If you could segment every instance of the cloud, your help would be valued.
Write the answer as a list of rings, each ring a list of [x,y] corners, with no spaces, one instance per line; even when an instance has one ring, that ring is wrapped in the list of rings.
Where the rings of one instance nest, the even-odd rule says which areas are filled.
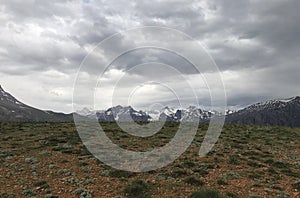
[[[203,0],[184,1],[180,0],[129,1],[121,0],[103,1],[85,0],[81,1],[67,0],[43,1],[44,0],[10,1],[1,0],[0,11],[0,47],[0,65],[1,84],[25,102],[43,109],[61,109],[67,112],[71,112],[72,86],[75,80],[77,71],[84,57],[102,40],[115,33],[131,28],[145,26],[162,26],[177,29],[186,33],[202,44],[214,59],[222,74],[228,95],[228,102],[230,106],[243,106],[261,100],[272,98],[299,95],[299,80],[300,28],[299,24],[300,16],[298,9],[300,2],[296,0],[268,0],[264,1],[252,0],[239,1]],[[143,82],[156,81],[169,81],[172,76],[169,71],[163,68],[149,65],[134,69],[138,65],[142,65],[149,62],[158,62],[172,66],[198,87],[202,86],[202,78],[189,62],[178,56],[167,51],[156,49],[140,49],[125,54],[111,64],[107,72],[103,90],[107,96],[111,93],[112,83],[121,73],[128,76],[119,86],[123,93],[128,93],[133,86]],[[105,67],[107,62],[107,56],[131,47],[147,38],[147,34],[143,36],[132,35],[131,39],[123,38],[106,46],[107,51],[95,53],[96,60],[88,63],[92,66],[83,71],[85,77],[81,79],[84,86],[92,86],[89,80],[98,78],[99,71]],[[153,101],[170,101],[170,95],[165,94],[165,90],[157,87],[147,94],[143,92],[135,101],[143,101],[146,107]],[[209,95],[206,88],[198,89],[199,101],[209,107]],[[176,45],[162,35],[156,38],[159,44],[167,47]],[[173,84],[184,90],[186,83],[180,81],[173,75]],[[207,74],[213,80],[215,74],[204,69],[200,72]],[[105,101],[101,106],[109,106],[109,100]],[[183,95],[188,98],[190,94],[183,91]],[[143,106],[142,102],[138,102],[139,107]],[[161,96],[155,99],[151,95]],[[186,100],[186,106],[192,101]],[[150,89],[146,87],[144,91]]]

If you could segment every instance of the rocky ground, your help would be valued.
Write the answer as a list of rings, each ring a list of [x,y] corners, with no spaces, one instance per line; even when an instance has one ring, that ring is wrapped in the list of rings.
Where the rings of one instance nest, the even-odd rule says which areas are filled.
[[[209,190],[217,197],[300,197],[300,129],[296,128],[226,125],[215,147],[206,157],[200,158],[198,153],[207,125],[201,124],[194,141],[187,151],[171,164],[166,167],[146,173],[133,173],[117,170],[109,167],[93,157],[85,148],[77,134],[76,129],[73,123],[0,123],[0,197],[122,197],[204,197],[200,194]],[[113,142],[124,148],[132,150],[143,150],[162,146],[172,138],[178,127],[175,123],[168,123],[161,132],[149,138],[143,138],[133,137],[124,133],[114,123],[104,123],[103,127]]]

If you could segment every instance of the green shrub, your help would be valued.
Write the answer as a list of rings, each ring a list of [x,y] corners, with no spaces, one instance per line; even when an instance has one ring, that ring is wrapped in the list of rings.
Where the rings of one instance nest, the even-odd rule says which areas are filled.
[[[31,157],[29,158],[25,158],[25,162],[27,163],[34,164],[38,162],[38,161],[35,157]]]
[[[184,163],[185,166],[189,168],[191,168],[197,165],[195,162],[187,160],[185,160]]]
[[[59,175],[63,175],[68,176],[72,175],[72,172],[68,169],[61,169],[57,171],[58,176]]]
[[[294,189],[300,190],[300,181],[293,183],[292,185]]]
[[[265,198],[263,196],[255,195],[249,195],[248,198]]]
[[[231,192],[226,192],[226,196],[234,198],[237,198],[239,196],[235,193]]]
[[[89,164],[87,162],[81,161],[78,163],[78,166],[87,166]]]
[[[158,180],[173,180],[175,179],[168,174],[164,173],[159,173],[155,175],[155,179]]]
[[[34,190],[30,189],[27,189],[22,191],[22,195],[23,195],[27,197],[32,197],[36,195],[36,192]]]
[[[238,159],[238,157],[236,156],[230,156],[229,161],[230,164],[237,165],[239,164]]]
[[[242,177],[237,173],[231,172],[233,173],[227,173],[222,175],[222,178],[226,180],[229,180],[238,179]]]
[[[93,196],[91,191],[84,189],[80,188],[76,188],[78,189],[75,189],[74,194],[81,198],[92,198]]]
[[[0,193],[0,197],[3,198],[16,198],[16,194],[11,192],[12,193],[6,194],[8,193]]]
[[[278,173],[273,167],[269,167],[268,170],[269,173],[272,174],[278,174]]]
[[[12,156],[12,154],[11,150],[4,150],[0,153],[0,157],[6,158],[4,157]]]
[[[126,196],[130,197],[139,198],[150,197],[149,189],[150,189],[149,185],[144,182],[141,180],[134,180],[134,181],[129,184],[129,185],[125,187],[124,192],[126,195]]]
[[[205,183],[197,177],[195,176],[191,176],[187,177],[184,181],[189,184],[194,185],[196,185],[201,186]]]
[[[220,185],[228,185],[227,181],[225,179],[221,178],[217,180],[217,184]]]
[[[192,193],[191,198],[223,198],[223,197],[219,192],[215,190],[209,189],[203,188],[205,189],[202,189],[198,191],[196,191]]]
[[[295,177],[296,178],[300,178],[300,174],[299,171],[297,172],[292,171],[290,168],[284,168],[283,170],[282,168],[280,172],[286,175],[287,176]]]
[[[120,170],[111,170],[110,172],[109,170],[108,176],[118,178],[129,178],[133,176],[134,174],[134,173],[126,171]]]
[[[273,166],[277,168],[287,168],[288,167],[287,164],[283,163],[285,162],[280,161],[276,161],[272,163],[272,167]]]
[[[173,177],[181,177],[185,175],[187,175],[187,173],[185,169],[177,167],[175,167],[172,172],[173,173],[171,173]]]

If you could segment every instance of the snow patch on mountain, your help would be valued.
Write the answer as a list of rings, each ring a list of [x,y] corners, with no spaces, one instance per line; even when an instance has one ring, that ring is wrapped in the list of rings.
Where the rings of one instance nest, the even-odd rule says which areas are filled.
[[[298,96],[292,98],[282,99],[270,100],[254,104],[247,107],[229,115],[225,118],[227,123],[238,124],[244,124],[267,125],[276,125],[281,126],[300,127],[300,97]]]
[[[160,110],[156,110],[138,111],[134,109],[130,106],[125,106],[125,107],[118,105],[119,106],[112,107],[106,110],[96,111],[92,111],[86,108],[76,112],[81,115],[86,116],[92,118],[96,117],[99,121],[105,121],[109,122],[116,121],[133,121],[131,120],[138,121],[168,121],[177,122],[181,121],[192,122],[205,121],[209,120],[213,116],[221,114],[215,111],[208,111],[200,109],[195,106],[191,106],[185,109],[178,109],[169,107],[165,107]]]

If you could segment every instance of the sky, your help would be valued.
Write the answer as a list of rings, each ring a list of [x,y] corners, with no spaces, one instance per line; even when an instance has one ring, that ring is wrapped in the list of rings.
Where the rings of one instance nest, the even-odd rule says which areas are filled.
[[[300,82],[300,25],[300,0],[245,0],[241,1],[231,0],[155,0],[151,1],[99,0],[55,0],[51,1],[37,0],[0,0],[0,85],[22,102],[41,109],[68,112],[73,112],[73,92],[78,73],[84,77],[80,83],[87,89],[94,90],[95,104],[91,107],[91,99],[86,97],[84,91],[80,94],[77,107],[104,109],[116,104],[131,105],[139,109],[155,108],[164,106],[193,105],[195,101],[204,108],[210,108],[210,89],[214,89],[218,92],[218,86],[207,87],[207,81],[213,81],[220,75],[225,88],[228,108],[240,108],[259,101],[277,98],[288,98],[300,94],[299,86]],[[188,48],[188,53],[199,54],[199,58],[205,51],[212,58],[218,69],[213,71],[207,70],[196,71],[190,62],[170,51],[159,49],[139,49],[123,54],[103,70],[107,57],[121,50],[135,46],[152,37],[145,33],[144,35],[132,34],[129,38],[125,36],[116,41],[109,42],[104,50],[95,50],[100,42],[119,32],[144,27],[151,26],[169,28],[182,32],[190,37],[203,48],[204,52]],[[183,48],[188,46],[168,39],[175,38],[173,34],[168,35],[162,34],[156,37],[157,44],[169,48],[176,45]],[[92,57],[87,68],[80,67],[87,56]],[[181,97],[179,102],[177,96]]]

